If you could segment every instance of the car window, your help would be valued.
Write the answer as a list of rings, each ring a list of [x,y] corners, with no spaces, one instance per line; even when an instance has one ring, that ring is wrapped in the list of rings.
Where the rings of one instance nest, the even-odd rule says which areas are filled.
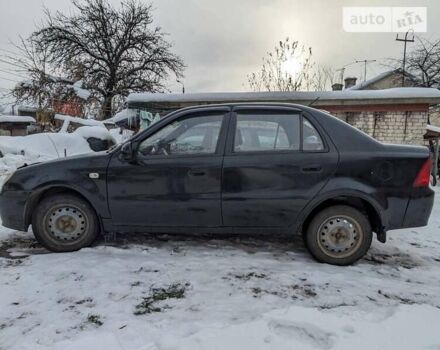
[[[223,119],[222,115],[214,116],[198,116],[175,120],[161,129],[153,135],[142,141],[137,152],[144,156],[158,156],[156,155],[166,156],[192,154],[213,154],[216,150],[221,127]]]
[[[282,115],[278,114],[274,115],[262,115],[238,114],[237,119],[234,144],[234,152],[262,151],[279,150],[299,150],[300,146],[300,128],[299,115]]]
[[[305,118],[303,118],[303,151],[320,151],[324,150],[324,145],[322,139],[319,134],[315,127]]]

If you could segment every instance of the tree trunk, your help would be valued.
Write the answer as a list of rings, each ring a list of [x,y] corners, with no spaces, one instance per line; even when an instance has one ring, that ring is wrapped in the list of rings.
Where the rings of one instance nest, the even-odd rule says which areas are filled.
[[[112,97],[114,96],[105,96],[104,99],[103,103],[101,107],[101,112],[98,118],[100,120],[108,119],[108,118],[112,117]]]

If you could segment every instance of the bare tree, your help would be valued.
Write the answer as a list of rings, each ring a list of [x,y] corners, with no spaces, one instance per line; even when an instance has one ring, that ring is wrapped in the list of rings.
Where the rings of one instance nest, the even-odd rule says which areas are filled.
[[[309,88],[306,90],[323,91],[330,90],[332,86],[335,81],[335,70],[331,67],[323,65],[316,65],[314,68],[312,75],[311,73],[312,78],[309,82]]]
[[[55,88],[55,85],[61,82],[55,78],[55,72],[50,69],[46,50],[39,48],[37,44],[30,39],[26,40],[20,37],[20,44],[14,46],[18,52],[16,55],[7,55],[8,63],[14,66],[16,71],[21,74],[25,74],[27,78],[19,82],[12,90],[12,95],[16,98],[18,102],[22,102],[34,104],[40,109],[50,108]]]
[[[263,58],[263,63],[261,69],[257,72],[248,75],[248,83],[251,89],[255,91],[294,91],[304,89],[310,84],[311,80],[312,70],[314,66],[312,59],[312,49],[299,44],[299,41],[291,41],[288,37],[284,41],[280,41],[272,52],[268,52],[266,57]]]
[[[411,77],[419,86],[428,87],[440,88],[440,40],[432,41],[419,37],[417,37],[417,43],[414,49],[409,52],[406,58],[405,69],[405,73],[409,73]],[[398,59],[396,60],[392,60],[392,65],[397,68],[402,68],[403,64],[403,59]]]
[[[171,73],[181,77],[184,66],[182,60],[171,51],[171,44],[165,40],[165,36],[160,27],[153,27],[152,6],[136,0],[123,0],[119,8],[115,8],[106,0],[72,0],[76,12],[66,15],[60,12],[52,13],[46,10],[46,21],[44,25],[32,34],[32,40],[43,51],[47,54],[46,58],[51,64],[59,66],[69,74],[82,75],[87,88],[93,92],[94,96],[101,101],[102,119],[112,115],[112,102],[115,96],[125,96],[134,91],[141,91],[160,92],[165,90],[165,82]]]

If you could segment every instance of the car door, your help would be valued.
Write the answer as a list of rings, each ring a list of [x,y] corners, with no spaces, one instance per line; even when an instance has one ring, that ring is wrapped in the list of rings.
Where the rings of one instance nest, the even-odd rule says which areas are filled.
[[[286,228],[291,226],[304,206],[316,195],[336,169],[338,158],[338,154],[334,146],[323,137],[322,130],[312,122],[312,116],[306,117],[300,110],[284,107],[248,107],[242,106],[234,109],[232,114],[223,168],[223,180],[222,209],[224,225],[232,227],[261,227]]]
[[[179,115],[157,130],[153,127],[154,132],[147,130],[145,137],[139,137],[133,142],[134,160],[126,161],[116,154],[111,160],[108,171],[108,196],[113,225],[119,229],[140,231],[139,228],[158,227],[183,227],[198,226],[217,227],[222,225],[221,210],[221,181],[222,163],[226,134],[226,128],[229,117],[229,108],[213,108]]]

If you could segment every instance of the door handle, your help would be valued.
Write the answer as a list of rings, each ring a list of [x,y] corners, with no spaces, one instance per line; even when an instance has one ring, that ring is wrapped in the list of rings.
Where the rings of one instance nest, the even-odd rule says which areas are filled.
[[[302,167],[301,170],[304,173],[320,172],[322,170],[322,166],[320,165],[309,165]]]
[[[190,176],[202,176],[206,175],[206,172],[203,170],[189,170],[188,173]]]

